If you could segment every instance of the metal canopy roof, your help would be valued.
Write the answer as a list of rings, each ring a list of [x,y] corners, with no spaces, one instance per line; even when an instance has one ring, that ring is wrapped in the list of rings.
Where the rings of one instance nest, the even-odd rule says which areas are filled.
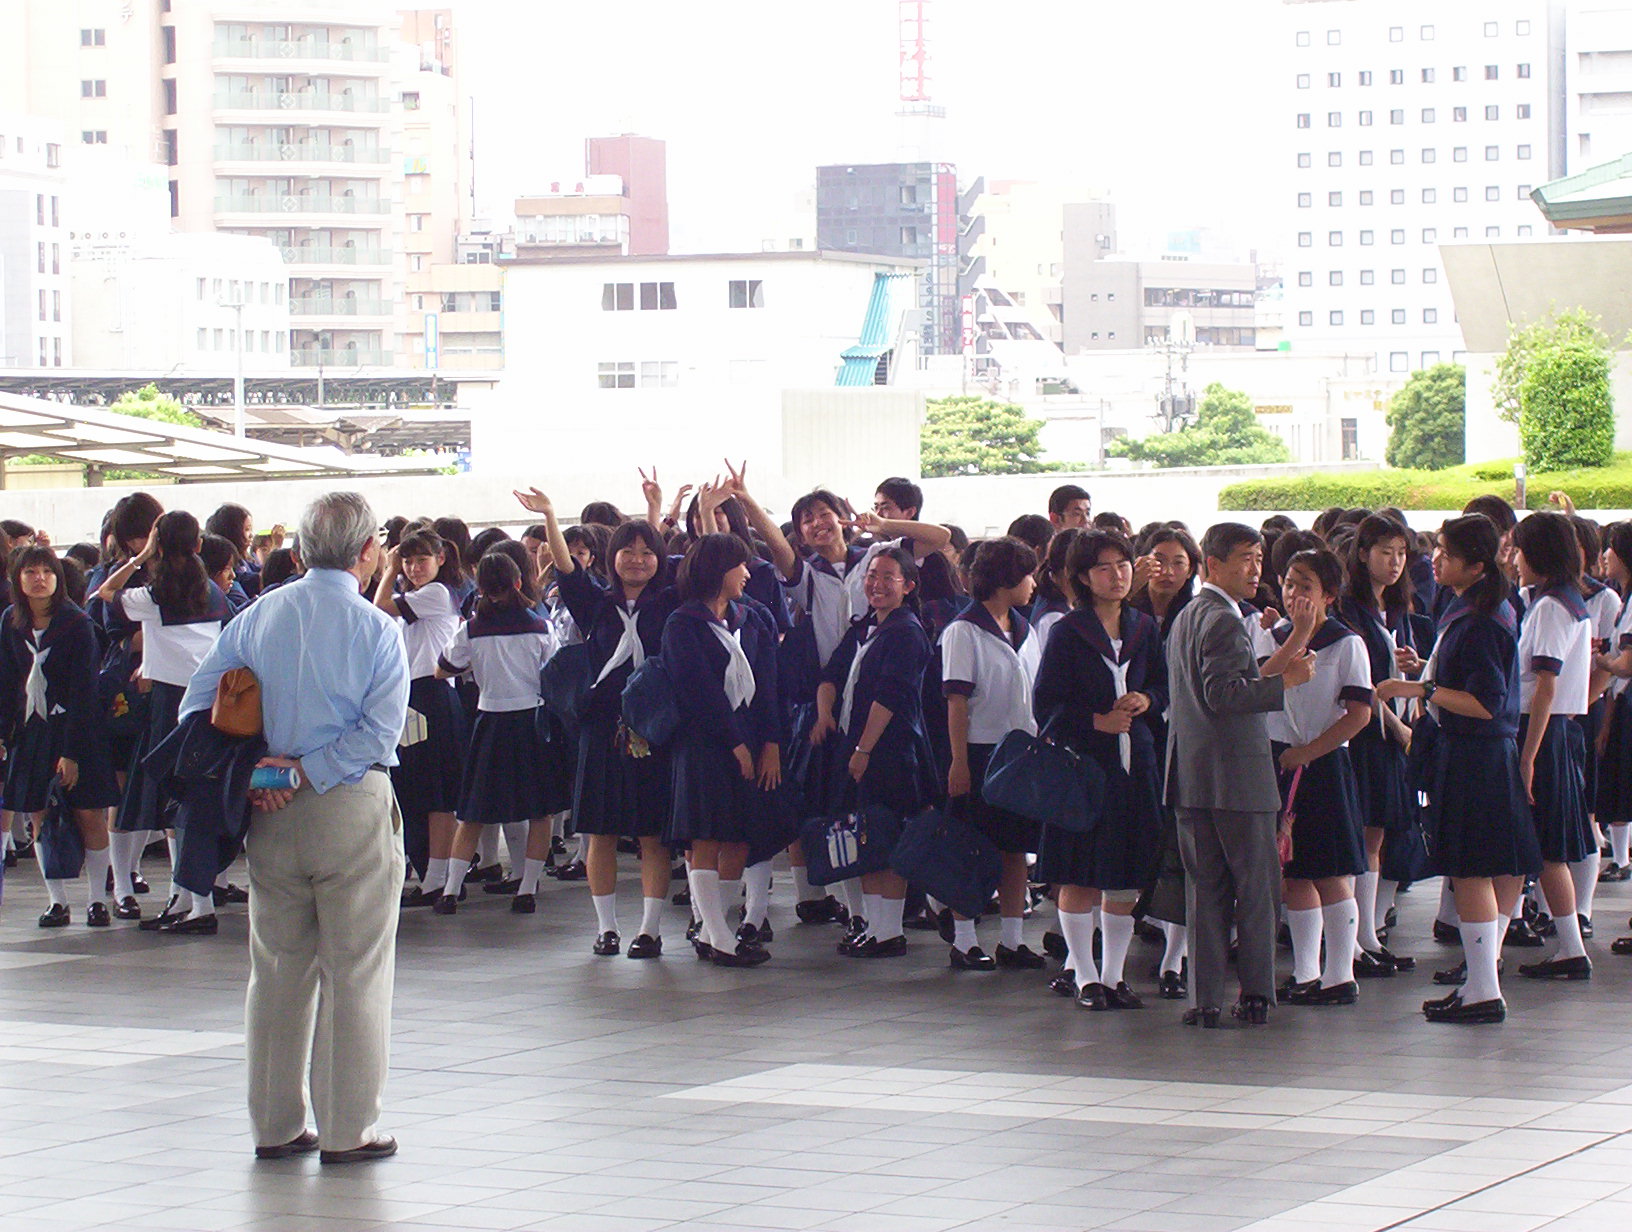
[[[0,392],[0,455],[39,454],[100,466],[141,470],[182,482],[423,474],[435,473],[436,466],[371,459],[361,466],[329,449],[301,449],[95,409]]]
[[[1538,187],[1530,195],[1548,221],[1560,229],[1586,230],[1602,234],[1625,233],[1632,230],[1632,153],[1618,159]]]

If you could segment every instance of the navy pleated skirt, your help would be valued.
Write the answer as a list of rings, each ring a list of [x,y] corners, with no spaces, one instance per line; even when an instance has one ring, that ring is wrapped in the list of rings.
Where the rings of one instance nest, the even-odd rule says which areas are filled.
[[[1518,747],[1509,737],[1470,737],[1444,731],[1434,752],[1424,827],[1431,869],[1437,875],[1470,878],[1535,875],[1542,867],[1542,857],[1519,770]]]
[[[1406,781],[1406,754],[1397,742],[1368,730],[1350,741],[1348,748],[1362,825],[1393,832],[1416,825],[1417,802]]]
[[[682,844],[698,840],[750,844],[756,831],[756,815],[761,811],[760,796],[752,780],[743,778],[733,752],[700,736],[688,740],[684,732],[671,751],[670,767],[671,805],[663,836],[667,842]]]
[[[1626,824],[1632,821],[1632,688],[1615,697],[1608,717],[1609,733],[1605,753],[1599,760],[1596,812],[1600,824]]]
[[[631,735],[614,713],[588,715],[579,729],[576,751],[576,770],[572,807],[574,828],[580,833],[640,837],[661,836],[670,811],[670,755],[666,749],[649,749],[643,757],[630,753]]]
[[[1600,760],[1597,752],[1596,743],[1603,720],[1601,708],[1594,706],[1585,713],[1577,716],[1572,716],[1572,722],[1580,729],[1583,740],[1582,749],[1583,791],[1585,807],[1589,815],[1595,814],[1601,773]]]
[[[178,723],[179,707],[186,691],[182,686],[154,682],[147,697],[147,725],[138,739],[129,764],[126,783],[115,822],[115,829],[124,832],[169,828],[168,814],[172,803],[163,785],[142,763],[147,754],[175,729]]]
[[[1538,748],[1531,785],[1533,825],[1543,860],[1553,863],[1569,863],[1587,858],[1596,848],[1588,815],[1584,763],[1584,736],[1582,728],[1571,716],[1551,715]],[[1517,745],[1522,749],[1526,740],[1529,716],[1521,716]]]
[[[62,725],[34,715],[28,720],[7,752],[4,788],[4,808],[15,812],[36,813],[44,810],[49,802],[58,759],[63,755]],[[87,810],[111,808],[119,803],[121,794],[117,784],[107,742],[99,738],[88,742],[77,763],[78,775],[75,787],[65,794],[70,808]]]
[[[1293,804],[1292,860],[1282,867],[1287,879],[1308,880],[1360,875],[1367,870],[1362,817],[1353,769],[1346,746],[1339,748],[1304,766]],[[1287,799],[1294,774],[1280,773],[1283,807]],[[1278,759],[1287,745],[1272,743],[1273,754]]]
[[[457,816],[460,821],[476,824],[506,824],[543,818],[565,807],[568,794],[565,751],[540,724],[541,711],[534,709],[499,712],[480,711],[477,715],[465,764]]]
[[[452,683],[427,676],[412,680],[409,693],[410,725],[416,712],[425,720],[425,739],[398,748],[399,764],[390,771],[400,809],[406,815],[421,816],[435,812],[455,812],[459,803],[467,741],[464,710]]]
[[[1119,759],[1101,767],[1105,776],[1105,805],[1096,827],[1088,833],[1074,833],[1052,826],[1043,826],[1038,853],[1036,880],[1054,885],[1073,885],[1105,890],[1145,890],[1159,871],[1164,821],[1155,759],[1135,748],[1130,772],[1123,772]]]
[[[987,767],[996,745],[970,743],[967,747],[971,787],[969,794],[949,802],[950,811],[977,826],[1003,853],[1023,853],[1038,852],[1041,843],[1043,826],[988,803],[983,797],[982,787]]]
[[[784,752],[784,772],[794,788],[799,809],[804,818],[833,816],[847,808],[849,799],[845,763],[849,754],[838,732],[831,733],[821,745],[811,745],[809,738],[816,716],[816,705],[812,702],[795,706],[792,717],[791,735]]]

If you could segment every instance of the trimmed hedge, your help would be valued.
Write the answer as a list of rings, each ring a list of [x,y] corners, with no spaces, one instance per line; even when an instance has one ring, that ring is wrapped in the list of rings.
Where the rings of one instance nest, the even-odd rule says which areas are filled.
[[[1407,510],[1459,510],[1475,496],[1493,492],[1511,501],[1514,493],[1513,467],[1517,459],[1469,464],[1438,471],[1394,469],[1358,473],[1315,474],[1288,478],[1252,480],[1230,485],[1220,491],[1218,508],[1223,511],[1321,510],[1332,506],[1376,508],[1391,505]],[[1608,466],[1530,474],[1527,483],[1527,506],[1532,509],[1548,509],[1547,494],[1558,489],[1568,493],[1580,509],[1632,509],[1632,453],[1616,453]]]

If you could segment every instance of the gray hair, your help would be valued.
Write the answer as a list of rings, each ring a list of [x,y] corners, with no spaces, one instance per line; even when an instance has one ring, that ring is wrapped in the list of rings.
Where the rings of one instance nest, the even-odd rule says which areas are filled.
[[[364,546],[375,535],[377,524],[374,513],[365,498],[358,492],[331,492],[317,498],[302,513],[299,528],[299,557],[307,569],[330,569],[349,570],[356,565]]]

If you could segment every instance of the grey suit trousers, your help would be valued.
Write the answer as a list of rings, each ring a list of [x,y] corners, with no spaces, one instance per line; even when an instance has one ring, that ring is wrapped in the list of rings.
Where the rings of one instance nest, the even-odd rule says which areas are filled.
[[[1282,874],[1276,844],[1277,814],[1181,808],[1177,812],[1179,844],[1185,871],[1191,969],[1189,983],[1192,1005],[1224,1008],[1231,922],[1235,925],[1239,948],[1237,964],[1241,993],[1274,999],[1275,947]]]
[[[304,786],[283,810],[254,816],[246,841],[250,881],[250,975],[245,1007],[250,1116],[257,1146],[285,1143],[306,1129],[310,1099],[323,1149],[349,1150],[369,1140],[380,1115],[388,1065],[397,924],[404,863],[400,818],[390,780],[384,772],[369,772],[356,784],[338,785],[322,795]]]

